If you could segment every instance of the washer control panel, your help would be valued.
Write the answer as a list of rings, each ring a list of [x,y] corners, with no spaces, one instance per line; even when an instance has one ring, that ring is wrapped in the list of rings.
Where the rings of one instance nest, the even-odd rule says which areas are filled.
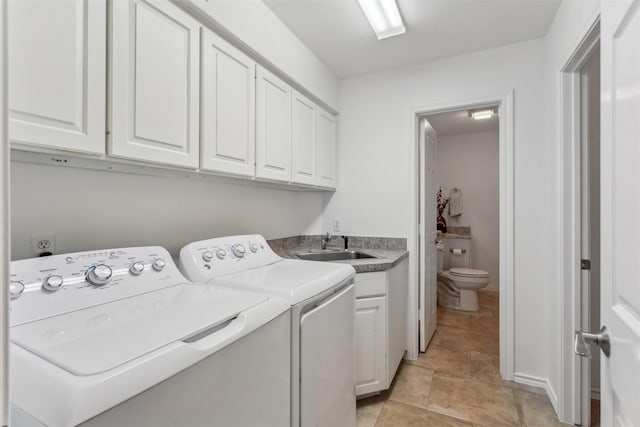
[[[195,242],[183,247],[180,253],[180,268],[187,278],[195,282],[206,282],[214,278],[271,264],[281,259],[269,246],[262,235],[240,235],[217,238]]]
[[[169,253],[163,247],[138,247],[84,252],[28,259],[10,262],[10,314],[11,326],[143,293],[187,282],[173,262]]]

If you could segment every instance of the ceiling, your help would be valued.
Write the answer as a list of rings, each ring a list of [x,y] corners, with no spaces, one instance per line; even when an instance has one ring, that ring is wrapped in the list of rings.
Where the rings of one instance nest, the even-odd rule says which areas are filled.
[[[561,0],[396,0],[407,29],[406,34],[381,40],[377,39],[356,0],[262,0],[295,35],[341,78],[345,78],[402,66],[417,64],[431,60],[538,38],[546,35]]]
[[[499,127],[499,118],[497,114],[489,119],[481,120],[476,120],[469,116],[468,110],[455,111],[428,115],[427,120],[435,130],[438,136],[461,134],[490,131],[498,131]]]

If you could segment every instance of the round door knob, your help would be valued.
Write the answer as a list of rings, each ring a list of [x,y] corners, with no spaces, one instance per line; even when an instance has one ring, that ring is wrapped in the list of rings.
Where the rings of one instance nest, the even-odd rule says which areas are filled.
[[[233,255],[239,258],[245,257],[244,256],[246,252],[245,247],[241,244],[237,244],[232,247],[232,251]]]
[[[251,252],[256,253],[258,250],[258,245],[254,243],[249,246],[249,247],[251,251]]]
[[[19,281],[11,281],[10,284],[10,296],[11,300],[18,298],[23,292],[25,288],[25,286],[23,282]]]
[[[103,263],[99,265],[95,266],[89,270],[86,277],[89,282],[90,283],[96,286],[101,286],[109,282],[111,278],[113,273],[111,268]]]
[[[210,262],[213,258],[213,253],[210,251],[205,251],[202,255],[203,260],[206,262]]]
[[[218,249],[216,252],[216,256],[221,260],[225,258],[227,253],[226,252],[224,249]]]
[[[130,269],[129,270],[132,275],[137,276],[141,274],[144,270],[144,264],[141,262],[134,262],[130,267]]]
[[[50,275],[43,280],[42,287],[43,289],[50,292],[54,292],[60,289],[63,283],[63,279],[61,276],[57,275]]]
[[[165,268],[166,264],[166,263],[162,258],[158,258],[154,260],[152,264],[152,268],[156,271],[161,271]]]

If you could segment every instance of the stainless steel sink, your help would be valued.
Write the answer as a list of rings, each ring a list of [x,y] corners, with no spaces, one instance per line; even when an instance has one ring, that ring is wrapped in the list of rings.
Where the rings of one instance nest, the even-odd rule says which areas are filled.
[[[341,251],[323,251],[301,252],[294,254],[297,258],[305,260],[320,261],[354,260],[361,259],[373,258],[377,258],[377,257],[358,251],[343,250]]]

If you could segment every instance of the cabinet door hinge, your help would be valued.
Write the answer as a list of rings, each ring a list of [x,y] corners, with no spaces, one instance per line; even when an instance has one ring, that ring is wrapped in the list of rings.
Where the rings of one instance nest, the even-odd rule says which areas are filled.
[[[591,261],[586,259],[582,259],[580,263],[581,269],[582,270],[590,270],[591,268]]]

